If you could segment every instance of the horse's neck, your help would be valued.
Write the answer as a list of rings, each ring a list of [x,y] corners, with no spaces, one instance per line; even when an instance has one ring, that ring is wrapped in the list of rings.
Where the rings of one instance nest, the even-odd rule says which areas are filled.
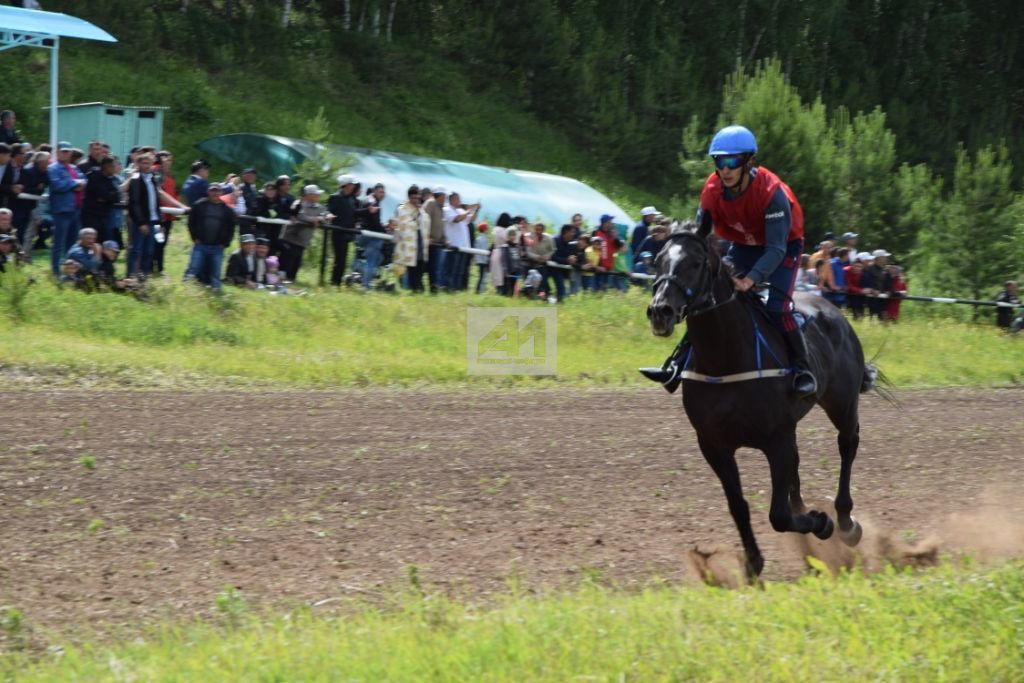
[[[711,310],[688,319],[687,326],[689,340],[693,347],[694,357],[692,368],[707,374],[721,375],[752,370],[755,356],[755,337],[751,312],[739,296],[733,297],[732,284],[728,277],[723,276],[717,279],[714,286],[717,300],[726,302]]]

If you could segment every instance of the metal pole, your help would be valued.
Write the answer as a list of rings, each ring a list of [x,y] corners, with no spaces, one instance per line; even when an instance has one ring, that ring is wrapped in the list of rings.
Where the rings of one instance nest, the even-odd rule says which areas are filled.
[[[320,263],[319,284],[321,288],[325,286],[325,274],[327,257],[328,241],[328,231],[323,229],[323,245]]]
[[[56,155],[58,139],[58,90],[59,37],[55,36],[52,39],[51,56],[50,60],[51,64],[50,87],[50,142]]]

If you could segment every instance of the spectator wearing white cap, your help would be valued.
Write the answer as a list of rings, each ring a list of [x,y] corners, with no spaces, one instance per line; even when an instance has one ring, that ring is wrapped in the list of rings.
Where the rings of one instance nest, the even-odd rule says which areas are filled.
[[[349,245],[355,238],[355,233],[357,214],[361,211],[356,194],[356,179],[349,175],[340,175],[338,179],[339,191],[328,198],[326,221],[348,230],[331,230],[331,242],[334,255],[334,261],[331,273],[331,285],[340,286],[346,273]]]
[[[858,255],[857,244],[858,234],[853,232],[848,231],[841,236],[844,243],[843,248],[850,252],[848,257],[851,264],[856,260]]]
[[[648,236],[651,224],[655,222],[659,214],[656,208],[652,206],[642,207],[640,212],[641,218],[639,222],[634,226],[630,239],[630,249],[635,263],[641,245]]]
[[[865,253],[871,261],[866,263],[861,277],[861,285],[864,290],[864,294],[868,297],[867,308],[870,315],[881,319],[885,317],[885,311],[887,307],[887,300],[878,296],[891,294],[892,278],[886,268],[888,257],[892,255],[884,249],[877,249],[869,255]]]
[[[422,209],[430,220],[430,233],[428,277],[431,292],[436,292],[440,283],[444,265],[445,251],[444,213],[443,209],[447,194],[446,188],[437,185],[430,192],[431,196],[423,204]]]
[[[284,230],[281,237],[283,250],[280,267],[285,273],[287,279],[294,282],[301,267],[304,250],[311,244],[315,229],[319,227],[323,221],[326,213],[324,206],[319,201],[324,190],[314,184],[303,186],[301,198],[295,201],[290,209],[290,223]]]

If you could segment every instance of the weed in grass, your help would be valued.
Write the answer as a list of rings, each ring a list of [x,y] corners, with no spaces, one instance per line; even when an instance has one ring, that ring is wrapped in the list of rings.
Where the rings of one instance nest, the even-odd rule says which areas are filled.
[[[407,578],[410,588],[416,593],[422,595],[424,594],[420,573],[420,569],[418,565],[414,564],[409,564],[407,568]]]
[[[233,586],[227,586],[215,596],[214,605],[219,614],[220,614],[233,624],[237,624],[238,620],[247,612],[248,608],[247,602],[240,590]]]
[[[10,637],[17,637],[23,632],[24,626],[24,616],[22,612],[14,607],[6,606],[0,607],[0,628]]]
[[[88,454],[83,454],[77,461],[86,469],[91,471],[96,468],[96,460],[92,455]]]
[[[87,524],[86,528],[87,532],[94,534],[99,532],[103,528],[104,524],[103,520],[99,518],[94,518]]]
[[[32,282],[27,268],[9,267],[4,272],[0,272],[0,314],[4,315],[16,323],[23,323],[28,319],[30,308],[28,304],[28,299]]]

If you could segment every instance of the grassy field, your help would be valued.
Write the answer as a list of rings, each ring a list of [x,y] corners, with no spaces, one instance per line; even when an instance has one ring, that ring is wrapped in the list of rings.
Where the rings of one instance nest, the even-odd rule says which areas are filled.
[[[810,576],[798,582],[731,591],[693,587],[654,586],[633,595],[589,584],[562,595],[531,597],[513,591],[493,605],[476,607],[414,592],[385,606],[346,605],[338,617],[318,617],[306,606],[285,616],[265,617],[250,613],[239,595],[226,591],[216,599],[222,622],[168,626],[124,645],[71,647],[41,659],[11,653],[0,661],[0,677],[12,681],[560,681],[679,681],[792,680],[1012,681],[1024,674],[1024,567],[1018,563],[985,570],[941,568],[918,574],[845,575],[836,579]]]
[[[660,363],[676,342],[651,336],[644,316],[648,295],[642,290],[571,299],[558,308],[558,374],[552,378],[484,378],[467,376],[465,323],[469,306],[508,306],[511,300],[493,295],[413,296],[407,293],[364,295],[354,290],[335,291],[310,288],[307,297],[279,297],[260,292],[229,290],[220,299],[177,282],[177,275],[151,283],[149,302],[113,295],[92,295],[57,289],[38,264],[32,271],[39,280],[15,303],[13,286],[0,289],[0,322],[5,342],[0,348],[0,363],[52,381],[77,381],[87,378],[135,387],[232,383],[289,388],[329,388],[343,386],[460,384],[490,386],[495,384],[644,385],[635,367]],[[897,387],[1012,384],[1024,382],[1024,340],[1005,336],[989,325],[973,325],[914,315],[916,303],[904,303],[907,319],[895,326],[863,321],[856,326],[868,358],[878,355],[878,363]],[[184,249],[178,246],[170,260],[169,274],[183,270]],[[517,300],[516,305],[547,306],[540,302]]]

